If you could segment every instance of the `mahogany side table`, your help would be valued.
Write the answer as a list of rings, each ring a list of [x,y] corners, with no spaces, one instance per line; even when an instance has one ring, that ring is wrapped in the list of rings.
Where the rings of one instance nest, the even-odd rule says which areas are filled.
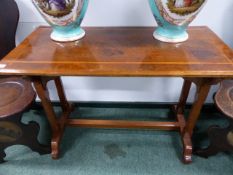
[[[146,128],[179,131],[183,145],[183,159],[185,163],[190,163],[192,156],[192,143],[191,139],[196,122],[203,104],[207,96],[211,86],[225,79],[233,77],[233,54],[230,48],[221,41],[211,30],[206,27],[189,27],[190,38],[187,42],[176,44],[163,43],[153,39],[152,34],[153,28],[140,27],[128,28],[86,28],[87,35],[83,40],[71,43],[57,43],[50,40],[49,35],[52,29],[45,27],[39,27],[17,47],[0,62],[0,75],[22,75],[31,78],[44,109],[52,129],[52,139],[51,143],[52,153],[52,158],[58,158],[59,152],[59,146],[65,127],[69,126],[84,127],[107,128]],[[66,98],[60,77],[62,76],[100,76],[123,77],[184,77],[184,82],[179,102],[174,108],[176,120],[172,122],[108,120],[74,119],[68,119],[73,107],[68,102]],[[49,80],[54,80],[60,99],[63,112],[62,116],[58,118],[53,110],[52,105],[46,85]],[[184,109],[192,82],[197,86],[196,95],[192,108],[187,119],[184,118]]]

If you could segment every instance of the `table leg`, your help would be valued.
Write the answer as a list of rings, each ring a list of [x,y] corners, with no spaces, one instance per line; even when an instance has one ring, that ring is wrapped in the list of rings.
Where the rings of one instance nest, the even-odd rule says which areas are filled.
[[[66,98],[64,89],[62,81],[60,77],[57,77],[54,79],[57,91],[61,104],[61,106],[63,110],[64,111],[68,110],[70,108],[70,104],[68,102]]]
[[[36,77],[38,78],[32,78],[32,81],[33,83],[38,96],[41,100],[41,102],[47,117],[51,127],[52,132],[52,136],[51,147],[52,151],[51,154],[53,159],[57,159],[58,158],[59,150],[59,144],[58,139],[60,134],[60,127],[57,121],[56,115],[53,109],[53,107],[49,96],[49,92],[47,88],[47,81],[45,78],[41,77]]]
[[[186,103],[191,87],[192,82],[190,80],[184,79],[184,81],[180,97],[178,104],[173,106],[173,110],[176,116],[178,122],[180,126],[180,135],[181,135],[184,153],[183,154],[185,155],[184,162],[186,163],[190,162],[189,161],[188,162],[189,156],[191,160],[192,148],[192,144],[191,139],[188,134],[183,134],[186,123],[184,115],[184,111]]]
[[[52,157],[53,159],[57,159],[59,155],[59,147],[61,139],[62,138],[66,123],[69,116],[73,109],[72,105],[68,103],[65,94],[61,79],[60,77],[33,77],[32,80],[33,83],[38,95],[41,100],[42,105],[44,109],[49,122],[52,130],[52,137],[51,141]],[[49,92],[47,86],[47,82],[51,80],[54,80],[55,82],[56,87],[57,91],[63,111],[62,115],[59,119],[56,115],[53,108],[52,103],[49,96]]]
[[[185,79],[183,85],[179,101],[177,105],[175,107],[175,113],[178,114],[184,114],[184,111],[186,103],[191,87],[192,82],[188,80]]]
[[[195,100],[189,114],[188,120],[185,125],[185,127],[182,134],[183,136],[183,143],[185,143],[185,142],[190,144],[191,145],[187,147],[184,147],[183,155],[183,159],[185,163],[190,163],[192,160],[192,144],[191,140],[194,128],[200,113],[202,107],[204,103],[209,92],[211,86],[211,82],[207,79],[195,79],[193,82],[195,83],[197,87]]]
[[[63,112],[63,113],[60,119],[59,120],[60,127],[61,131],[60,138],[60,140],[62,136],[65,128],[66,124],[71,112],[74,110],[74,106],[70,103],[67,100],[64,89],[62,81],[60,77],[58,77],[54,78],[54,79],[57,91],[60,101]]]

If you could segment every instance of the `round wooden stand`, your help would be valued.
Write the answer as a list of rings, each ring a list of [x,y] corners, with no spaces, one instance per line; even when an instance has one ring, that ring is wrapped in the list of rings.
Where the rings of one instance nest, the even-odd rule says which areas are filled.
[[[22,113],[31,105],[34,100],[36,95],[31,85],[30,81],[25,80],[21,78],[2,78],[0,81],[0,163],[4,162],[4,158],[6,155],[4,151],[9,146],[17,144],[24,145],[30,147],[32,150],[42,154],[50,153],[50,148],[42,145],[38,142],[37,137],[39,130],[39,125],[35,122],[31,122],[27,125],[21,123]]]

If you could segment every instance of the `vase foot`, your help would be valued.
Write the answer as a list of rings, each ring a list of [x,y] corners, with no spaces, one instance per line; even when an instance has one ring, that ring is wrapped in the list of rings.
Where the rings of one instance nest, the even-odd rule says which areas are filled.
[[[53,41],[62,42],[70,42],[82,39],[85,35],[85,31],[81,28],[80,27],[75,29],[64,31],[66,30],[58,30],[54,29],[50,36]]]
[[[187,40],[188,40],[189,37],[186,31],[178,32],[180,33],[175,33],[169,32],[161,28],[157,28],[153,34],[153,37],[158,40],[163,42],[172,43],[176,43],[183,42]]]

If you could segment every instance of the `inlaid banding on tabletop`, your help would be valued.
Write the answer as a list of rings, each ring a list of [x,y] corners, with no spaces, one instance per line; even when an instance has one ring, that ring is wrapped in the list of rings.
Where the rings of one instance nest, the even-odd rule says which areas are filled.
[[[145,64],[160,65],[229,65],[225,62],[211,62],[213,63],[207,62],[169,62],[164,62],[144,61],[123,61],[125,62],[119,61],[108,61],[110,62],[104,61],[75,61],[77,62],[71,61],[46,61],[40,60],[42,61],[36,60],[25,61],[21,60],[9,60],[6,62],[11,63],[15,63],[32,64],[130,64],[140,64],[147,65]]]
[[[156,76],[163,77],[193,77],[194,74],[196,78],[197,77],[231,77],[233,73],[233,65],[229,64],[191,64],[177,64],[174,68],[174,64],[143,64],[145,63],[137,64],[127,64],[123,63],[115,64],[108,63],[104,64],[100,64],[78,63],[69,63],[63,64],[54,62],[45,64],[46,63],[34,63],[32,62],[27,64],[19,62],[9,63],[7,68],[1,70],[0,73],[4,73],[11,72],[15,75],[17,73],[12,71],[16,69],[18,74],[19,72],[24,75],[35,75],[58,76],[106,76],[123,77],[127,76],[138,77],[136,76],[145,77],[152,77]],[[208,72],[206,72],[206,66],[209,67]],[[50,71],[51,67],[54,68],[52,72]]]

